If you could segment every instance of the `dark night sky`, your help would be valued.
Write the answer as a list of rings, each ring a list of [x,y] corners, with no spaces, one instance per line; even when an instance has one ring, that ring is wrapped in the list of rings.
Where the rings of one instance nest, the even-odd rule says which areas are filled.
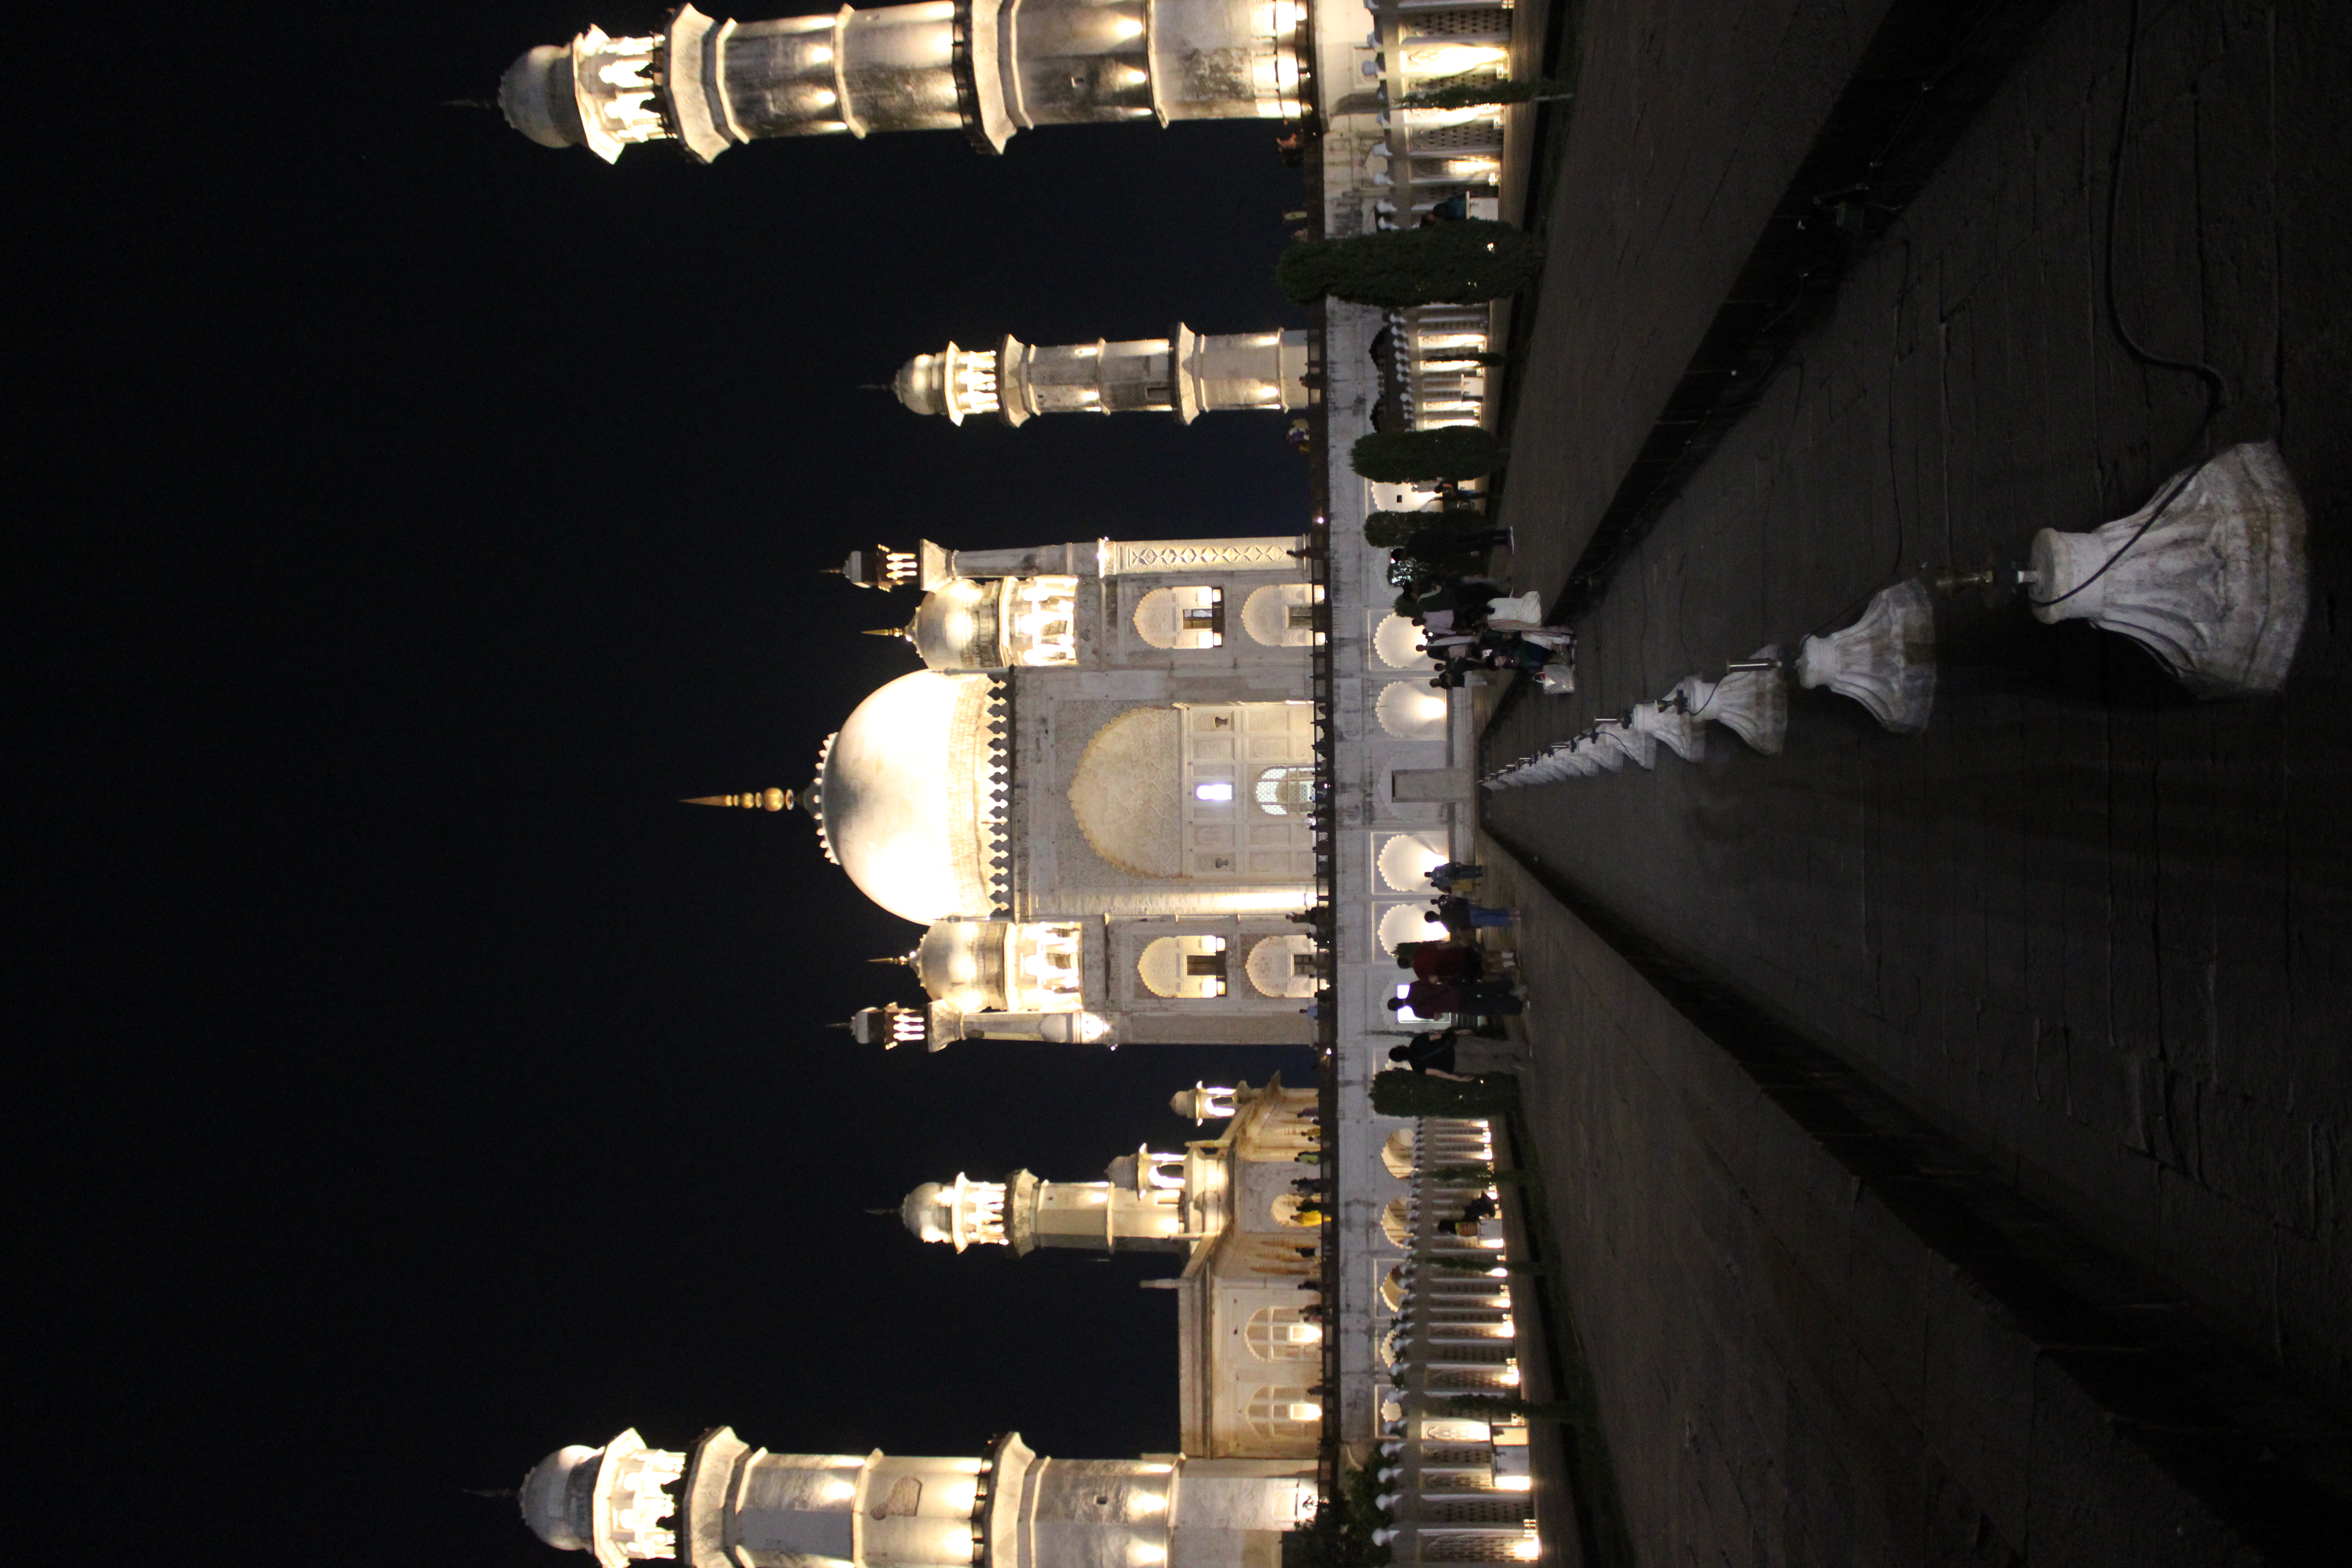
[[[820,737],[912,654],[853,634],[908,608],[815,573],[873,537],[983,544],[1297,527],[1307,479],[1267,418],[1067,420],[960,431],[855,387],[943,342],[1251,329],[1286,319],[1269,268],[1299,187],[1262,125],[1038,132],[987,160],[950,134],[751,146],[703,169],[654,148],[609,168],[439,100],[484,94],[525,46],[648,23],[645,5],[278,5],[44,13],[13,39],[26,72],[12,162],[17,453],[12,463],[14,743],[25,800],[14,862],[16,1283],[31,1374],[14,1379],[15,1560],[552,1563],[500,1504],[458,1489],[509,1485],[543,1451],[635,1425],[672,1444],[721,1420],[776,1448],[965,1452],[1014,1425],[1047,1453],[1120,1455],[1175,1443],[1173,1309],[1128,1260],[952,1256],[861,1211],[954,1171],[1088,1175],[1120,1147],[1181,1137],[1164,1100],[1177,1086],[1300,1065],[1267,1052],[960,1046],[932,1058],[862,1051],[824,1024],[909,984],[860,961],[912,941],[822,859],[805,822],[678,808],[676,795],[806,781]]]

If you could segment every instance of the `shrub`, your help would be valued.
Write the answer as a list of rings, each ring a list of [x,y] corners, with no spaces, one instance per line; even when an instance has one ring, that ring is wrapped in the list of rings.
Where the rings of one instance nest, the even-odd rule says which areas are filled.
[[[1403,544],[1412,534],[1431,527],[1459,529],[1484,527],[1483,514],[1469,507],[1451,507],[1441,510],[1406,512],[1401,511],[1375,510],[1368,513],[1364,526],[1366,542],[1377,547],[1392,548]]]
[[[1420,89],[1403,96],[1401,108],[1455,109],[1531,101],[1560,101],[1574,96],[1571,82],[1549,79],[1537,79],[1530,81],[1493,80],[1453,83]]]
[[[1398,483],[1470,479],[1485,476],[1501,466],[1502,448],[1492,433],[1476,426],[1450,426],[1429,430],[1370,433],[1359,438],[1351,449],[1351,466],[1360,476],[1370,480]]]
[[[1473,1395],[1409,1398],[1406,1403],[1416,1414],[1432,1416],[1493,1422],[1516,1418],[1531,1421],[1570,1421],[1575,1418],[1572,1406],[1567,1402],[1531,1402],[1514,1396],[1496,1398]]]
[[[1328,296],[1364,304],[1397,309],[1438,302],[1475,303],[1514,293],[1532,280],[1541,262],[1542,244],[1522,231],[1492,220],[1465,219],[1410,229],[1388,230],[1344,239],[1299,241],[1287,247],[1277,263],[1277,281],[1288,298],[1304,304]]]
[[[1376,1075],[1371,1088],[1374,1110],[1381,1115],[1407,1118],[1436,1117],[1477,1118],[1500,1114],[1509,1110],[1517,1099],[1517,1079],[1509,1074],[1482,1074],[1475,1082],[1458,1082],[1399,1069],[1384,1069]]]

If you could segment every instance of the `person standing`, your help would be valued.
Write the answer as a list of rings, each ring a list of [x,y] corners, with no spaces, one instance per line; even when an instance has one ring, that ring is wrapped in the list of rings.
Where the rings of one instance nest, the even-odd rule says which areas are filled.
[[[1479,978],[1484,973],[1483,955],[1473,947],[1448,942],[1419,942],[1400,943],[1396,955],[1399,968],[1410,968],[1417,979],[1427,981],[1457,982]]]
[[[1448,894],[1432,902],[1432,912],[1423,917],[1428,921],[1442,924],[1451,932],[1464,936],[1477,929],[1507,928],[1516,917],[1515,910],[1475,904],[1460,894]]]
[[[1440,1031],[1423,1032],[1389,1050],[1389,1059],[1417,1074],[1436,1077],[1456,1081],[1473,1081],[1455,1071],[1458,1030],[1449,1027]]]
[[[1524,1010],[1524,1001],[1505,983],[1481,980],[1458,983],[1415,981],[1406,987],[1403,995],[1389,997],[1383,1005],[1392,1011],[1406,1007],[1420,1018],[1435,1019],[1450,1016],[1475,1016],[1515,1015]]]

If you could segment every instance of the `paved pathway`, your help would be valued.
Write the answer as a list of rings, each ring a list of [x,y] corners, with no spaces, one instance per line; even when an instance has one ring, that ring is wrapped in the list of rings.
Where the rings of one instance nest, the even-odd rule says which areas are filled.
[[[1562,580],[1658,416],[1878,19],[1885,0],[1760,0],[1734,6],[1714,0],[1591,0],[1581,6],[1580,73],[1549,227],[1541,307],[1518,377],[1510,475],[1511,513],[1542,520],[1522,541],[1521,580],[1549,594]]]
[[[1958,600],[1945,614],[1943,689],[1929,734],[1897,740],[1840,698],[1798,693],[1785,755],[1760,758],[1723,735],[1709,760],[1491,796],[1486,816],[1601,904],[1889,1090],[1992,1173],[2198,1303],[2241,1345],[2340,1412],[2352,1406],[2352,638],[2335,623],[2352,580],[2352,367],[2342,73],[2352,15],[2325,0],[2150,5],[2118,257],[2123,310],[2151,345],[2212,360],[2232,386],[2213,442],[2276,437],[2313,510],[2314,615],[2290,689],[2275,701],[2192,706],[2129,645]],[[1832,315],[1661,520],[1586,622],[1579,698],[1521,702],[1488,742],[1502,761],[1762,646],[1836,623],[1896,574],[2021,552],[2039,526],[2084,529],[2136,509],[2185,455],[2200,411],[2194,383],[2135,368],[2110,336],[2098,300],[2108,155],[2120,90],[2122,0],[2065,5],[1897,228],[1856,265]],[[1560,186],[1553,232],[1591,237],[1555,248],[1516,425],[1504,516],[1522,531],[1522,582],[1558,583],[1720,296],[1705,291],[1753,237],[1718,232],[1775,196],[1806,137],[1766,124],[1733,156],[1726,105],[1769,80],[1837,81],[1756,46],[1684,63],[1614,6],[1588,15],[1587,73],[1618,68],[1578,109],[1584,148]],[[1670,1201],[1694,1207],[1683,1262],[1628,1250],[1586,1305],[1598,1359],[1612,1321],[1695,1312],[1712,1371],[1646,1415],[1628,1405],[1621,1476],[1666,1460],[1683,1422],[1717,1421],[1728,1458],[1780,1466],[1769,1480],[1679,1472],[1712,1530],[1771,1490],[1853,1542],[1887,1474],[1830,1465],[1801,1434],[1812,1418],[1850,1445],[1879,1428],[1732,1390],[1803,1339],[1801,1299],[1688,1276],[1738,1255],[1706,1214],[1722,1182],[1694,1100],[1644,1091],[1632,1057],[1612,1068],[1593,1027],[1634,1049],[1633,1026],[1566,1016],[1556,1003],[1534,1026],[1554,1139],[1580,1152],[1587,1218],[1632,1245],[1639,1215]],[[1941,1480],[1911,1469],[1915,1509],[1895,1561],[1929,1558]],[[2007,1514],[1970,1490],[1990,1532],[1946,1545],[2026,1552]],[[1764,1531],[1726,1555],[1759,1562],[1837,1556]],[[1529,943],[1583,942],[1540,916]],[[1638,161],[1644,137],[1679,149]]]

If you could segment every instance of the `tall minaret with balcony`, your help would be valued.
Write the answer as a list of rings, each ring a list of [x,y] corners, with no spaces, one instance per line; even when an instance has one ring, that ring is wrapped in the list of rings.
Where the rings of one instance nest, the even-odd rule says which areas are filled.
[[[1179,323],[1170,338],[1039,346],[1008,336],[993,350],[969,350],[950,342],[941,353],[917,355],[898,371],[893,387],[904,405],[919,414],[945,416],[957,426],[971,416],[992,415],[1015,426],[1042,413],[1171,412],[1187,425],[1202,413],[1233,410],[1288,411],[1307,405],[1308,333],[1298,330],[1203,336]]]
[[[1312,1464],[1206,1459],[1065,1460],[1035,1455],[1013,1433],[999,1437],[981,1458],[781,1454],[751,1447],[724,1426],[705,1433],[688,1452],[652,1448],[632,1429],[597,1448],[573,1445],[549,1456],[528,1474],[518,1494],[524,1522],[551,1547],[592,1552],[603,1568],[669,1561],[695,1568],[1245,1568],[1278,1558],[1280,1535],[1311,1518],[1316,1498]]]
[[[1015,1172],[1006,1183],[977,1183],[960,1173],[950,1184],[925,1183],[908,1195],[899,1212],[908,1229],[920,1240],[952,1245],[960,1253],[975,1245],[1009,1246],[1019,1256],[1042,1247],[1105,1251],[1189,1252],[1197,1243],[1213,1238],[1222,1223],[1223,1171],[1216,1162],[1195,1152],[1166,1154],[1143,1148],[1111,1162],[1100,1182],[1045,1182],[1025,1170]]]
[[[714,19],[685,5],[658,34],[614,37],[593,26],[567,45],[531,48],[503,77],[499,101],[510,125],[532,141],[551,147],[584,146],[609,163],[633,143],[671,140],[701,163],[751,139],[961,128],[981,150],[1000,153],[1013,135],[1033,126],[1146,119],[1296,118],[1300,112],[1306,7],[1295,0],[923,0],[909,4],[755,22]]]

